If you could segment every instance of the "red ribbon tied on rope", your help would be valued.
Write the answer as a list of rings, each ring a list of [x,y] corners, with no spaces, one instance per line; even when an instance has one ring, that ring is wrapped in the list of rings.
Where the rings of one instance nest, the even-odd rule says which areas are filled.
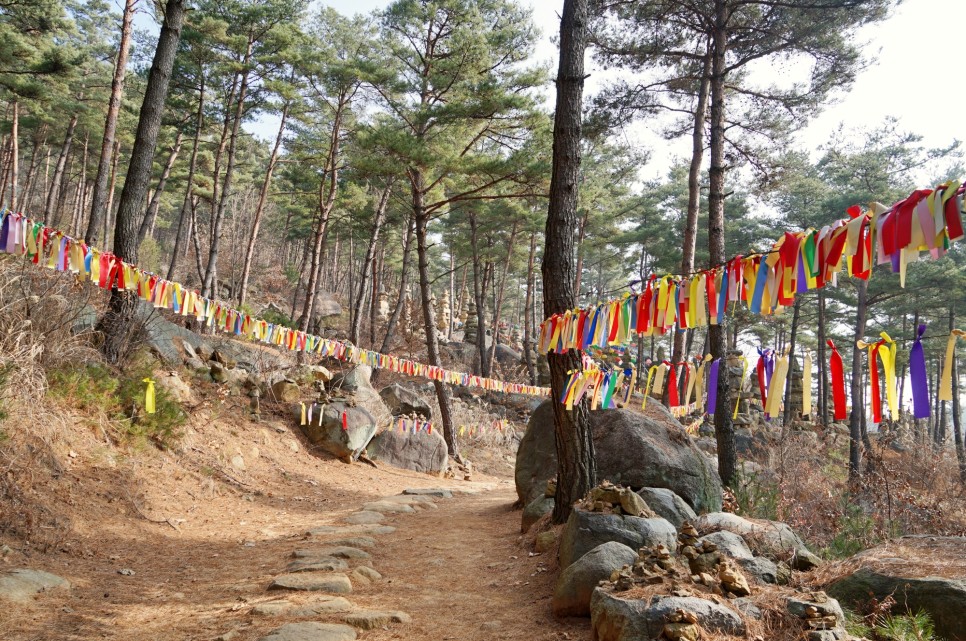
[[[832,350],[830,361],[830,369],[834,409],[834,420],[839,421],[844,420],[847,416],[843,360],[832,340],[828,338],[827,343]]]

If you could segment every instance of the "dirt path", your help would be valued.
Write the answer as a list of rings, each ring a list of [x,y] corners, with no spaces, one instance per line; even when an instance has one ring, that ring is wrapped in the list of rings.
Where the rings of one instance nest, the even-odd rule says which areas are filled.
[[[495,639],[534,640],[589,639],[589,627],[585,621],[556,622],[550,615],[553,572],[547,570],[552,560],[540,555],[530,557],[520,542],[519,527],[520,512],[509,509],[516,497],[509,485],[503,482],[497,489],[476,495],[464,495],[438,502],[439,508],[397,518],[398,530],[376,549],[374,565],[386,575],[386,583],[380,585],[379,601],[412,614],[414,621],[406,627],[388,631],[375,631],[362,637],[368,641],[381,641],[389,639],[482,641]]]

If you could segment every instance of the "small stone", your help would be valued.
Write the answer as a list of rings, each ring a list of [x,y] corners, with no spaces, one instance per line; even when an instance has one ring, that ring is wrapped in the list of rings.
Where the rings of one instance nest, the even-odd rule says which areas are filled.
[[[242,470],[246,470],[246,464],[244,458],[239,454],[234,454],[230,460],[231,464],[235,469]]]
[[[131,569],[125,568],[124,569],[120,569],[116,572],[120,575],[127,576],[133,576],[135,575],[135,571]]]
[[[810,571],[819,567],[824,563],[818,556],[803,548],[797,548],[791,560],[791,567],[796,570],[801,571]]]
[[[367,578],[372,581],[374,581],[382,579],[382,575],[374,569],[368,566],[360,566],[355,570],[354,574],[359,574]]]
[[[721,564],[719,568],[719,577],[722,589],[739,597],[751,595],[750,588],[744,576],[739,569],[732,565],[729,561],[725,560]]]
[[[368,611],[364,610],[350,613],[345,617],[344,621],[350,625],[361,629],[368,630],[385,627],[392,623],[408,623],[412,620],[410,615],[401,611]]]
[[[339,573],[329,574],[305,573],[295,573],[277,576],[270,585],[269,590],[283,589],[301,591],[319,591],[340,594],[350,593],[353,589],[349,578],[344,574]]]
[[[670,641],[699,641],[700,637],[700,629],[695,623],[667,623],[664,627],[662,636]]]
[[[327,624],[312,622],[286,624],[261,639],[261,641],[354,641],[357,637],[355,629],[349,626],[337,624]]]
[[[347,523],[354,524],[369,524],[380,523],[385,519],[385,515],[379,512],[369,511],[360,511],[350,515],[344,519]]]

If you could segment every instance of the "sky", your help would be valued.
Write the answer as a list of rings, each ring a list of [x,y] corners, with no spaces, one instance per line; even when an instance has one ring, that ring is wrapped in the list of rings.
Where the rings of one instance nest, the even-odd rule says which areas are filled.
[[[801,147],[815,153],[842,125],[846,133],[874,128],[890,116],[898,118],[900,129],[922,135],[926,146],[943,147],[966,131],[957,125],[966,91],[962,87],[961,65],[963,58],[961,39],[955,33],[966,21],[966,3],[962,0],[905,0],[888,20],[865,28],[859,34],[871,66],[861,72],[848,94],[841,94],[797,137]],[[647,178],[664,175],[673,159],[686,157],[691,150],[688,139],[668,144],[656,135],[657,126],[644,123],[627,132],[631,143],[651,148],[652,160],[645,172]],[[558,30],[562,0],[520,0],[533,8],[534,21],[543,33],[535,48],[538,61],[550,61],[556,68],[556,48],[550,40]],[[386,0],[327,0],[327,4],[344,13],[367,13],[388,5]],[[602,74],[595,72],[592,60],[588,55],[588,94],[602,85]],[[781,70],[766,68],[757,72],[761,81],[781,80]],[[261,125],[252,129],[261,136]],[[273,130],[265,123],[265,131]]]

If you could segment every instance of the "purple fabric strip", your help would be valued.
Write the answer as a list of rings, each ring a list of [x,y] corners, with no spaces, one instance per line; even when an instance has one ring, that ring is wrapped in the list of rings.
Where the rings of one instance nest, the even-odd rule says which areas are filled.
[[[715,414],[717,395],[718,373],[720,359],[716,359],[711,362],[708,383],[708,404],[707,402],[706,413]]]
[[[910,376],[914,408],[914,417],[918,419],[930,417],[930,407],[928,381],[923,347],[921,341],[923,335],[927,328],[927,324],[920,324],[914,344],[910,352]]]
[[[0,225],[0,251],[7,251],[6,249],[8,242],[8,238],[10,231],[10,226],[11,216],[0,214],[2,217],[2,225]]]

